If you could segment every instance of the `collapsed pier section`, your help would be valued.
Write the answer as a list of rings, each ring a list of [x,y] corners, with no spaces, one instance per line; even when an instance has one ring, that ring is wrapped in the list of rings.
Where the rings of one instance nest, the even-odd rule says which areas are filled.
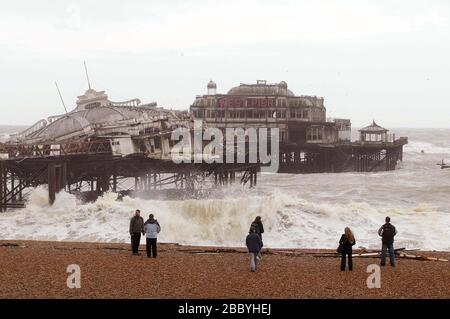
[[[170,160],[156,159],[147,157],[143,154],[135,154],[128,156],[121,156],[113,155],[109,141],[97,141],[95,146],[89,145],[90,152],[86,152],[86,143],[82,143],[78,153],[74,148],[70,148],[71,153],[66,153],[67,148],[62,145],[58,150],[58,156],[50,153],[26,157],[5,159],[0,159],[0,213],[9,208],[19,208],[23,207],[30,188],[46,184],[48,191],[49,204],[53,204],[57,193],[63,190],[73,194],[79,195],[85,200],[93,200],[107,191],[115,192],[121,195],[135,195],[146,198],[153,198],[159,193],[171,194],[175,198],[186,196],[195,196],[196,192],[206,185],[210,185],[214,188],[235,183],[239,183],[252,187],[257,184],[257,174],[260,170],[260,164],[181,163],[177,164]]]

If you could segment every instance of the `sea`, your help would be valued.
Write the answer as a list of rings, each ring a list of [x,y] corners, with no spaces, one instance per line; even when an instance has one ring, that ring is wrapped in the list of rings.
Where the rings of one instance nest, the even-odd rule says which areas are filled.
[[[437,164],[443,160],[450,163],[450,129],[403,129],[390,129],[397,137],[407,136],[410,142],[404,148],[404,158],[398,169],[390,172],[366,173],[263,174],[259,177],[257,187],[250,189],[237,184],[220,190],[221,194],[210,198],[178,200],[148,200],[126,197],[119,202],[115,193],[108,193],[94,202],[82,203],[73,195],[63,192],[58,194],[54,206],[48,206],[46,187],[32,188],[26,208],[0,213],[0,240],[34,240],[129,243],[128,224],[135,209],[140,209],[145,216],[152,212],[161,224],[160,242],[196,245],[235,247],[243,246],[251,221],[258,215],[262,217],[265,230],[263,236],[264,246],[271,248],[336,248],[339,238],[347,225],[354,231],[358,247],[377,248],[381,245],[377,231],[388,215],[398,230],[395,246],[413,249],[450,251],[450,169],[442,169]],[[5,140],[13,128],[0,125],[0,141]],[[357,130],[353,129],[353,138],[357,138]]]

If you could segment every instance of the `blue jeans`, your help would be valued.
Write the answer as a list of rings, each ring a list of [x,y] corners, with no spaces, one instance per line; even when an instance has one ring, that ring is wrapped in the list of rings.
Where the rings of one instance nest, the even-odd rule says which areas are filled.
[[[389,250],[390,264],[392,266],[396,265],[395,264],[395,260],[394,249],[393,244],[382,244],[381,259],[381,265],[384,266],[386,262],[386,250]]]
[[[257,258],[256,258],[258,253],[253,252],[249,252],[250,264],[250,269],[252,272],[256,271],[257,265]]]

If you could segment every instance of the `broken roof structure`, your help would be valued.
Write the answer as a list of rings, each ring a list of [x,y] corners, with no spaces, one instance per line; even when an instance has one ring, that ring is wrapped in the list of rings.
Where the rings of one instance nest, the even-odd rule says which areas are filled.
[[[177,111],[165,109],[158,107],[156,103],[141,104],[140,99],[134,99],[122,102],[114,102],[110,101],[104,91],[96,91],[92,89],[88,89],[84,95],[79,96],[74,110],[66,114],[54,116],[50,116],[47,120],[41,120],[25,130],[17,134],[11,136],[10,142],[32,144],[84,139],[92,136],[101,137],[108,135],[139,135],[140,132],[144,132],[147,128],[158,126],[161,131],[163,125],[165,129],[169,129],[178,125],[180,121],[184,121],[190,117],[186,111]],[[164,125],[160,124],[154,125],[164,121]]]

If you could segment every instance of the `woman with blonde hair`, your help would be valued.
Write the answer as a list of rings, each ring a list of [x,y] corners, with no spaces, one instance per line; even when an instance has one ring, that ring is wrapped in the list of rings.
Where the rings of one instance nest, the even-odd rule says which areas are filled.
[[[345,271],[346,265],[346,256],[348,256],[348,267],[349,271],[353,271],[352,254],[352,246],[355,245],[356,241],[353,233],[349,227],[345,227],[344,233],[341,237],[339,244],[338,252],[341,253],[341,271]]]

